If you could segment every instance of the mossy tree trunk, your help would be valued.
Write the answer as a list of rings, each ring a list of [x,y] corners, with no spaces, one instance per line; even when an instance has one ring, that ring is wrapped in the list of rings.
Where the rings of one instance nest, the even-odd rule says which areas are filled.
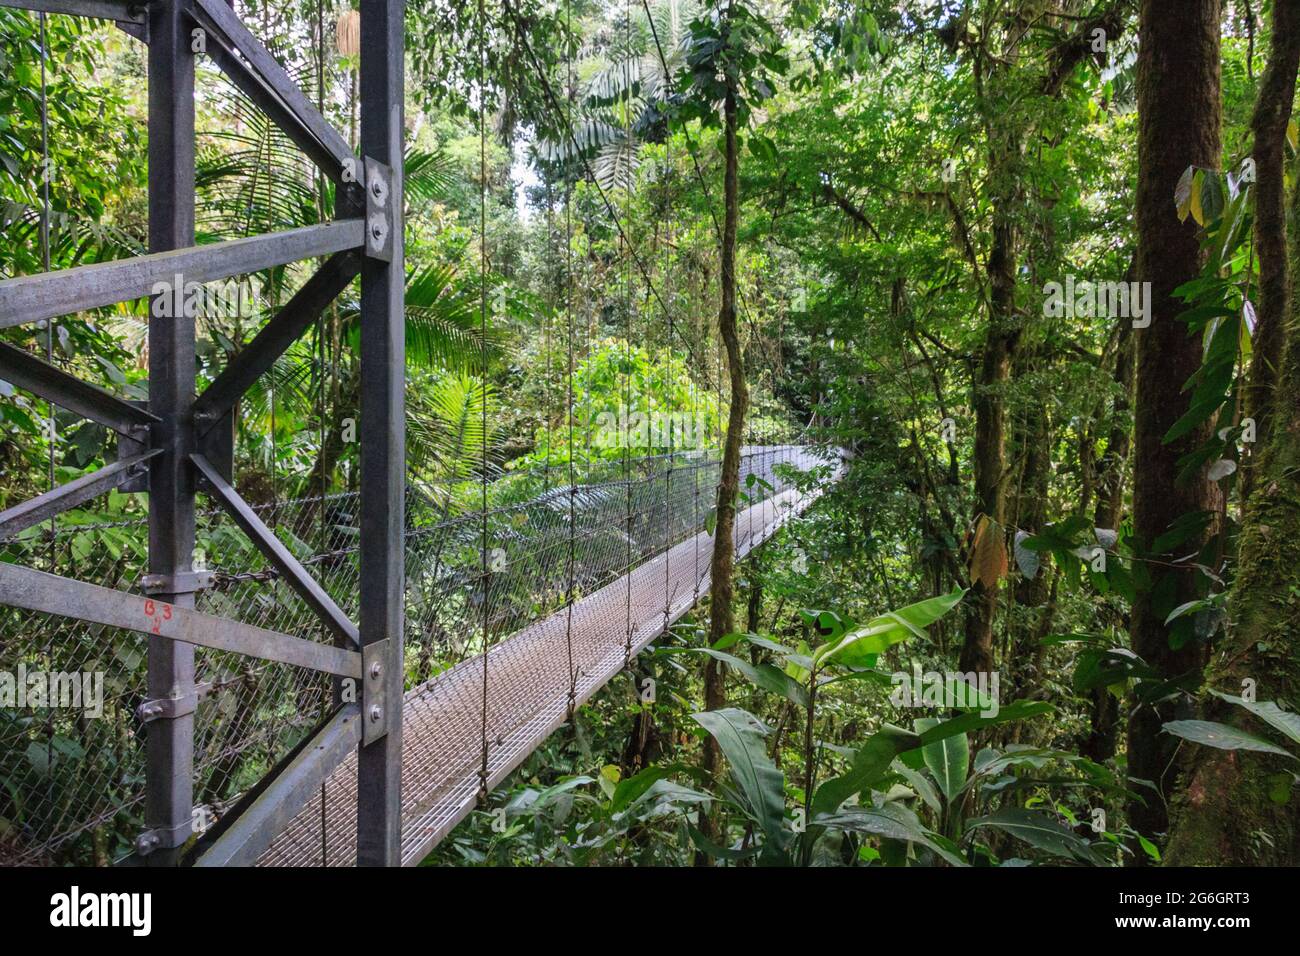
[[[1297,65],[1300,60],[1300,12],[1286,2],[1274,4],[1273,51],[1256,110],[1257,223],[1270,223],[1271,235],[1257,245],[1261,276],[1260,332],[1270,320],[1277,325],[1257,351],[1252,386],[1264,383],[1265,390],[1252,398],[1253,408],[1266,410],[1270,425],[1247,503],[1238,548],[1239,561],[1230,601],[1231,630],[1207,670],[1207,686],[1236,696],[1252,681],[1256,698],[1295,710],[1300,703],[1300,592],[1295,585],[1295,569],[1300,566],[1300,316],[1297,312],[1292,273],[1300,261],[1300,231],[1293,229],[1288,241],[1283,182],[1284,136],[1295,92]],[[1285,804],[1269,797],[1279,774],[1293,769],[1284,757],[1198,747],[1192,750],[1185,789],[1177,802],[1166,862],[1172,865],[1300,865],[1300,803],[1293,794]],[[1268,736],[1243,709],[1212,697],[1206,717]],[[1292,223],[1300,209],[1299,186],[1292,195]],[[1290,794],[1290,773],[1279,793]]]
[[[730,404],[716,504],[716,521],[710,571],[711,584],[709,640],[712,645],[734,630],[734,530],[739,488],[739,473],[745,415],[748,407],[748,396],[737,326],[736,271],[736,245],[739,210],[739,146],[737,136],[738,112],[737,91],[733,80],[729,80],[723,107],[725,155],[724,193],[724,216],[720,263],[721,302],[719,314],[719,330],[726,352],[730,386]],[[705,706],[709,711],[725,705],[722,663],[708,657],[705,667]],[[712,774],[721,766],[721,753],[713,736],[705,740],[704,768]]]
[[[1203,538],[1157,547],[1158,540],[1189,514],[1215,511],[1216,488],[1201,475],[1179,481],[1179,459],[1204,443],[1214,423],[1208,423],[1178,441],[1166,444],[1163,437],[1188,408],[1184,385],[1201,366],[1201,344],[1178,318],[1186,307],[1173,291],[1199,274],[1203,260],[1195,223],[1179,221],[1174,199],[1177,184],[1189,165],[1217,169],[1221,159],[1220,2],[1216,0],[1141,0],[1137,78],[1139,121],[1137,205],[1137,280],[1150,283],[1149,327],[1136,329],[1136,409],[1134,447],[1134,534],[1146,561],[1135,568],[1136,593],[1130,628],[1132,649],[1163,677],[1198,676],[1205,662],[1206,644],[1194,639],[1172,648],[1166,618],[1176,606],[1201,596],[1199,575],[1191,565],[1175,566],[1176,559],[1203,546]],[[1182,697],[1155,706],[1133,700],[1127,739],[1128,776],[1153,786],[1133,784],[1140,798],[1129,802],[1129,822],[1148,838],[1168,831],[1167,802],[1175,787],[1177,739],[1162,732],[1163,723],[1189,713]],[[1131,858],[1140,865],[1147,860],[1140,848]]]

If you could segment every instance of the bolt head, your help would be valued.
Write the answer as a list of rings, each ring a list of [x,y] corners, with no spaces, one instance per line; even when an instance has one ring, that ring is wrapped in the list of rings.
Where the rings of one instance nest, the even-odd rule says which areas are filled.
[[[375,213],[370,216],[368,227],[370,248],[378,252],[384,247],[388,233],[388,223],[385,217],[379,213]]]
[[[372,705],[369,711],[369,715],[372,722],[378,722],[382,717],[382,708],[378,705]]]
[[[380,663],[376,661],[371,664],[370,671],[370,676],[374,679],[378,679],[382,673],[382,668]]]

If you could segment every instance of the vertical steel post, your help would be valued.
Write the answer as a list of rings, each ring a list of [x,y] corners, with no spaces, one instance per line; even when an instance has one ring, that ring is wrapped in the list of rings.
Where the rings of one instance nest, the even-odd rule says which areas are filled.
[[[405,347],[402,188],[404,86],[404,0],[361,0],[360,17],[360,139],[362,155],[386,165],[391,170],[387,201],[392,212],[392,261],[366,257],[361,274],[361,457],[360,633],[363,646],[388,640],[383,679],[387,681],[382,719],[387,735],[361,747],[358,764],[358,865],[399,865],[401,861],[401,712],[403,683],[405,435],[404,430]],[[376,719],[372,713],[364,713],[364,721]]]
[[[150,410],[162,420],[152,427],[155,441],[164,451],[151,462],[149,505],[149,571],[171,582],[190,576],[195,534],[193,477],[187,459],[193,449],[191,413],[195,390],[194,321],[183,316],[154,317],[152,303],[148,329]],[[180,0],[160,0],[149,4],[150,42],[148,48],[148,196],[150,253],[194,245],[194,58]],[[177,850],[192,832],[193,750],[193,713],[154,721],[147,728],[146,830],[139,847],[153,864],[174,864]],[[147,686],[149,699],[184,697],[192,691],[194,679],[194,647],[178,641],[149,641]],[[157,599],[180,606],[193,607],[193,593],[158,593]]]

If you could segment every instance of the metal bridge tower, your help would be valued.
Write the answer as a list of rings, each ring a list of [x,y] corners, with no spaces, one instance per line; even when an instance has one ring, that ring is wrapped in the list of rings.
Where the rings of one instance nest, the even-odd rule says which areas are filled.
[[[149,491],[149,564],[137,595],[10,564],[0,564],[0,604],[137,631],[148,639],[146,824],[136,842],[137,858],[152,864],[251,864],[333,770],[358,748],[358,863],[393,866],[400,862],[400,777],[403,676],[404,373],[403,158],[404,0],[361,0],[360,156],[356,156],[224,0],[0,0],[0,6],[108,19],[148,45],[149,253],[143,256],[0,281],[0,328],[45,322],[59,316],[150,296],[148,407],[126,401],[11,346],[0,343],[0,378],[118,433],[119,459],[99,470],[0,513],[0,541],[116,487]],[[360,540],[360,620],[354,624],[240,496],[233,484],[233,413],[237,400],[359,274],[361,283]],[[195,645],[329,672],[357,693],[338,695],[332,715],[197,842],[192,840],[194,712],[204,688],[195,684]],[[195,247],[195,60],[206,55],[336,184],[333,222]],[[193,568],[196,491],[213,497],[325,624],[337,643],[318,643],[198,612],[193,597],[208,581]],[[196,395],[194,318],[170,307],[158,288],[223,279],[314,257],[329,258],[202,393]]]

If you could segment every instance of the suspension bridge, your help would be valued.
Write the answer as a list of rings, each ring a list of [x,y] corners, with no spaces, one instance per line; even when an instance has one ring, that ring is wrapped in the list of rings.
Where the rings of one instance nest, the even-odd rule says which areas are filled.
[[[473,473],[427,482],[408,475],[405,447],[403,195],[403,10],[398,0],[360,0],[360,154],[330,125],[224,0],[0,0],[36,13],[104,17],[149,46],[149,249],[144,256],[48,271],[48,196],[41,224],[47,272],[0,280],[0,329],[28,325],[52,332],[58,317],[151,297],[166,304],[159,282],[207,283],[309,259],[319,265],[205,388],[197,389],[194,317],[150,307],[148,402],[129,401],[21,348],[0,342],[0,380],[116,435],[117,460],[0,512],[0,665],[53,676],[95,673],[101,692],[67,706],[21,710],[0,702],[0,861],[220,865],[392,865],[417,863],[560,725],[707,594],[721,463],[706,450],[677,448],[647,457],[574,455],[573,326],[569,327],[568,465],[491,475],[486,458]],[[359,477],[357,491],[255,505],[242,498],[235,473],[234,420],[243,395],[358,277],[360,325]],[[199,49],[335,184],[334,219],[313,226],[195,246],[194,65]],[[834,452],[802,444],[743,448],[733,547],[742,558],[814,501],[841,468]],[[78,522],[69,516],[112,490],[147,492],[148,516]]]

